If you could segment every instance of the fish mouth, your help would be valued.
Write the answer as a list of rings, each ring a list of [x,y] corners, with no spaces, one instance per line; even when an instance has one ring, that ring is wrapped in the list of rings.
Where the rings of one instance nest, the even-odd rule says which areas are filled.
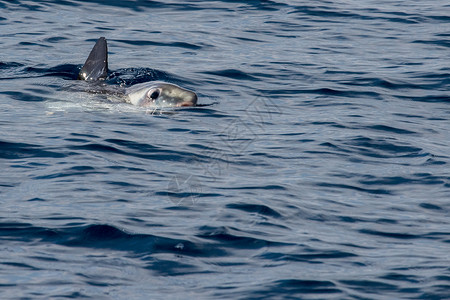
[[[196,94],[194,92],[191,98],[192,99],[186,100],[188,101],[183,101],[176,106],[180,107],[191,107],[196,106],[196,105],[198,98]]]
[[[190,102],[185,102],[181,103],[177,106],[182,107],[189,107],[194,106],[194,104]]]

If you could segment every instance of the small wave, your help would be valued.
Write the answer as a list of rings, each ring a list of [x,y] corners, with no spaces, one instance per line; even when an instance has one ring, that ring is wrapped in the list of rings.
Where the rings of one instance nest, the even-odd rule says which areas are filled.
[[[233,69],[229,69],[227,70],[223,70],[211,72],[204,72],[207,74],[214,75],[222,77],[225,77],[237,80],[246,80],[255,81],[259,80],[251,75],[239,70]]]
[[[297,261],[306,262],[312,264],[320,264],[324,263],[324,260],[331,259],[336,259],[354,257],[358,256],[349,252],[345,252],[333,250],[327,250],[323,251],[319,250],[312,250],[302,254],[291,254],[272,252],[267,252],[262,255],[261,254],[261,258],[266,259],[272,261]]]
[[[218,245],[219,248],[242,249],[259,249],[264,248],[269,246],[276,247],[288,245],[287,243],[277,242],[261,238],[257,238],[248,236],[243,232],[235,228],[231,229],[232,228],[222,227],[204,226],[199,228],[199,232],[195,236],[204,240],[214,241],[214,243]]]
[[[249,213],[257,213],[266,216],[277,218],[281,218],[283,216],[282,215],[273,209],[269,207],[264,205],[254,204],[247,204],[241,203],[243,204],[229,204],[228,203],[227,208],[240,210]]]
[[[363,156],[378,158],[405,157],[420,157],[428,155],[423,153],[423,149],[405,144],[401,144],[393,140],[389,141],[384,139],[377,139],[365,137],[356,137],[348,141],[345,141],[343,144],[350,148],[352,152],[356,152]]]
[[[20,159],[27,158],[36,157],[59,158],[64,157],[67,155],[57,152],[47,150],[43,147],[39,145],[28,144],[24,143],[17,143],[5,141],[0,141],[0,158],[7,159]]]
[[[23,70],[28,74],[36,74],[43,77],[58,77],[67,80],[76,80],[80,69],[80,65],[68,64],[64,64],[62,65],[58,65],[54,67],[47,68],[33,67],[27,67]]]
[[[244,298],[249,299],[274,298],[299,299],[305,299],[311,296],[311,299],[316,298],[321,298],[323,299],[333,297],[344,297],[344,291],[339,288],[335,283],[325,280],[318,280],[290,278],[286,278],[264,283],[265,284],[257,287],[250,287],[249,294]],[[237,294],[235,294],[236,299],[244,299]]]
[[[23,64],[15,62],[0,62],[0,70],[3,70],[13,68],[18,68],[23,66]]]
[[[224,253],[207,244],[196,244],[187,240],[175,239],[147,234],[128,233],[113,226],[104,224],[94,224],[82,226],[70,226],[55,229],[35,226],[28,223],[0,223],[0,237],[27,242],[52,243],[69,247],[99,248],[116,250],[139,254],[168,253],[196,256],[225,255]]]
[[[407,239],[415,239],[420,238],[423,236],[409,233],[393,232],[385,232],[377,230],[367,229],[362,229],[358,231],[365,234],[374,235],[402,240]]]
[[[145,40],[139,40],[141,41],[133,40],[115,40],[115,41],[123,43],[132,45],[145,46],[150,46],[171,47],[175,47],[188,49],[193,50],[199,50],[203,48],[204,47],[195,44],[184,42],[172,42],[170,43],[156,42]]]

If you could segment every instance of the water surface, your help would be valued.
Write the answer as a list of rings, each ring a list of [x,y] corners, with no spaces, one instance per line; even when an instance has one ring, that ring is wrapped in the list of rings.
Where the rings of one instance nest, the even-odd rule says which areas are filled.
[[[91,299],[254,299],[450,299],[450,167],[450,96],[449,18],[450,6],[447,1],[230,1],[59,1],[0,1],[0,169],[0,282],[2,299],[86,298]],[[89,85],[75,81],[77,73],[99,36],[109,39],[110,86],[129,85],[150,80],[168,81],[196,91],[204,107],[151,111],[111,102],[103,95],[88,93]]]

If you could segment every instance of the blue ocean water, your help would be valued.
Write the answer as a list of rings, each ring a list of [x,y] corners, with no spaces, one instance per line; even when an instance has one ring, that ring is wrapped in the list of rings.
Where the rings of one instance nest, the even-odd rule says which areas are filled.
[[[448,1],[201,1],[162,0],[158,1],[30,1],[0,1],[0,299],[450,299],[450,5]],[[87,84],[74,80],[97,38],[103,35],[108,39],[111,88],[152,80],[165,80],[198,92],[201,107],[152,111],[107,101],[102,94],[89,93]]]

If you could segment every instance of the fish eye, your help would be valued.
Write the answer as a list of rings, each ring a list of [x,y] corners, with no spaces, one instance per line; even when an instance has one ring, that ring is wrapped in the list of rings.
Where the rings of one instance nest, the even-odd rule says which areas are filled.
[[[148,93],[148,97],[153,100],[155,100],[159,97],[160,93],[161,92],[157,89],[155,90],[150,90]]]

